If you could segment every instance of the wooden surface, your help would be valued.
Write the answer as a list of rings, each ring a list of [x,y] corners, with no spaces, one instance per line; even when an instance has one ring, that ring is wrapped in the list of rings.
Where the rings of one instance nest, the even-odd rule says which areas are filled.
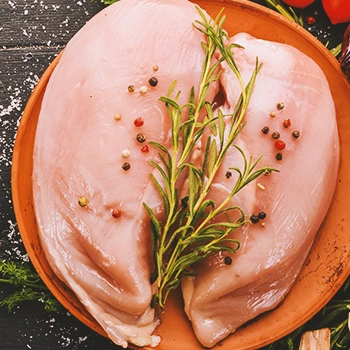
[[[8,260],[29,261],[21,242],[11,202],[10,177],[12,150],[19,121],[29,95],[43,72],[53,59],[58,54],[73,35],[95,14],[102,9],[104,5],[86,0],[0,0],[0,7],[0,170],[0,258]],[[40,302],[31,302],[24,304],[9,314],[5,308],[0,308],[0,349],[11,350],[34,349],[38,350],[57,349],[106,349],[119,349],[111,342],[88,329],[63,309],[58,313],[47,313]],[[331,47],[340,42],[344,26],[330,26],[328,22],[319,20],[315,25],[306,28],[324,42],[330,41]],[[318,19],[321,12],[320,2],[316,2],[313,8],[309,10]],[[0,299],[11,292],[11,287],[0,285]],[[262,3],[265,1],[254,1]]]

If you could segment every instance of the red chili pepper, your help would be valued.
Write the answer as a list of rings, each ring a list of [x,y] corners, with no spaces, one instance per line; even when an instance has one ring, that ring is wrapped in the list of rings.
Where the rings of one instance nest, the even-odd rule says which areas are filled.
[[[302,9],[308,6],[314,2],[316,0],[283,0],[283,2],[290,6],[297,7],[295,8],[300,8]]]
[[[344,22],[350,21],[350,1],[348,0],[322,0],[322,4],[324,9],[332,24],[336,24]]]

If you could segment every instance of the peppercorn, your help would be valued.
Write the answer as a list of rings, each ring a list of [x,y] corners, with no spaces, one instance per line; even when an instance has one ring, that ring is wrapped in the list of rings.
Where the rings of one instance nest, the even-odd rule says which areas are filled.
[[[277,105],[277,109],[279,110],[283,110],[284,108],[285,107],[283,102],[279,102]]]
[[[280,137],[280,133],[276,131],[272,133],[271,137],[274,139],[279,139]]]
[[[261,211],[260,213],[259,211],[258,218],[262,220],[266,218],[267,214],[266,216],[266,213]]]
[[[158,82],[158,79],[155,77],[151,77],[149,80],[149,84],[153,87],[157,86]]]
[[[122,168],[123,170],[128,171],[131,167],[130,163],[125,162],[124,164],[123,162]]]
[[[281,161],[283,157],[282,154],[283,153],[277,153],[276,156],[276,160]]]
[[[292,136],[296,139],[300,137],[300,132],[298,130],[294,130],[296,131],[293,131]]]
[[[149,89],[145,86],[141,86],[140,90],[139,90],[141,94],[145,94],[148,90]]]
[[[276,117],[276,112],[272,111],[269,113],[270,117],[274,117],[272,118]]]
[[[265,128],[264,126],[262,130],[261,130],[263,134],[268,134],[269,130],[269,127],[265,126]]]
[[[232,258],[230,256],[226,256],[224,259],[224,263],[227,265],[231,265],[232,263]]]
[[[227,171],[225,175],[227,179],[231,178],[232,176],[232,172],[228,171]]]
[[[285,149],[286,145],[284,141],[280,140],[278,140],[274,143],[276,144],[274,144],[276,149],[281,150]]]
[[[78,204],[82,207],[86,207],[88,205],[88,201],[86,197],[83,196],[78,199]]]
[[[141,143],[145,142],[146,140],[146,135],[143,133],[138,133],[136,137],[137,141]]]
[[[134,121],[134,125],[137,127],[140,127],[144,125],[144,121],[142,117],[138,117],[140,118],[136,118]]]
[[[112,210],[112,217],[116,219],[120,217],[121,215],[121,211],[117,208],[116,208]]]
[[[128,85],[128,91],[132,93],[133,92],[135,91],[135,86],[134,85],[130,85],[129,87]]]
[[[141,152],[145,153],[149,153],[149,149],[148,145],[146,145],[141,148]]]
[[[291,126],[291,122],[290,119],[285,120],[283,121],[283,125],[286,129],[287,128]]]
[[[129,152],[131,151],[126,149],[122,151],[122,157],[124,158],[128,158],[129,157],[131,153]]]
[[[259,222],[259,216],[254,214],[252,216],[251,214],[250,221],[254,224],[255,224]]]
[[[114,116],[114,120],[119,121],[121,120],[122,116],[121,114],[117,114]]]

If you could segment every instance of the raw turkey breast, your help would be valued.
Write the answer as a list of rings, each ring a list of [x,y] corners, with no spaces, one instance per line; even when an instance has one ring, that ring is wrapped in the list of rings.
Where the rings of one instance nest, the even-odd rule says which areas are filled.
[[[170,120],[160,97],[166,95],[174,80],[178,80],[176,89],[182,91],[179,103],[186,103],[192,86],[199,86],[204,56],[201,43],[206,38],[191,25],[200,17],[194,5],[184,0],[124,0],[107,8],[97,15],[69,42],[49,82],[43,102],[36,135],[34,155],[33,184],[36,218],[44,251],[55,273],[73,290],[89,312],[101,325],[116,344],[127,347],[128,342],[141,346],[156,346],[160,339],[152,334],[158,322],[150,301],[154,292],[150,283],[150,274],[153,267],[148,215],[141,202],[146,203],[161,215],[161,201],[151,183],[149,174],[153,170],[148,161],[158,159],[156,152],[146,145],[148,140],[160,142],[166,146],[170,144]],[[214,97],[215,85],[208,96]]]
[[[236,144],[255,160],[263,154],[260,166],[276,167],[280,172],[262,176],[255,182],[250,184],[235,196],[229,205],[239,205],[248,216],[260,214],[261,219],[251,218],[254,223],[234,232],[232,236],[240,241],[241,246],[236,254],[218,253],[195,265],[196,277],[185,277],[182,286],[186,312],[193,325],[196,336],[205,347],[211,347],[234,331],[240,326],[260,314],[277,306],[291,288],[305,260],[315,236],[330,205],[336,182],[339,158],[338,138],[334,106],[327,81],[319,67],[309,58],[294,48],[286,45],[256,39],[246,34],[238,34],[230,41],[242,45],[245,49],[235,49],[235,59],[246,83],[254,70],[256,56],[263,65],[258,75],[249,107],[246,114],[246,125],[237,139]],[[243,167],[242,158],[236,149],[232,148],[227,155],[211,190],[211,199],[221,202],[227,196],[235,181],[234,171],[229,179],[225,175],[231,166]],[[232,113],[239,97],[240,88],[234,75],[224,63],[221,79],[225,100],[221,108],[224,113]],[[194,163],[200,163],[202,159],[192,159]]]

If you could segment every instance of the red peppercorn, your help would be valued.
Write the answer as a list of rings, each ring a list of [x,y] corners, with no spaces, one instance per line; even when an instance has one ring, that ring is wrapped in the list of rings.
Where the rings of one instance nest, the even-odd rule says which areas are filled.
[[[281,140],[277,140],[274,144],[276,149],[280,150],[284,150],[286,146],[285,142],[284,142]]]
[[[120,217],[121,216],[121,212],[118,208],[114,208],[116,209],[113,209],[112,213],[112,217],[116,219]]]
[[[306,20],[307,24],[311,25],[315,23],[316,21],[316,19],[314,17],[310,16],[306,18]]]
[[[141,152],[146,153],[150,152],[149,151],[149,149],[148,145],[146,145],[141,148]]]
[[[291,122],[290,119],[285,120],[283,121],[283,125],[286,129],[287,128],[291,126]]]
[[[144,121],[143,118],[139,117],[138,119],[137,117],[134,121],[134,125],[137,127],[140,127],[144,125]]]

